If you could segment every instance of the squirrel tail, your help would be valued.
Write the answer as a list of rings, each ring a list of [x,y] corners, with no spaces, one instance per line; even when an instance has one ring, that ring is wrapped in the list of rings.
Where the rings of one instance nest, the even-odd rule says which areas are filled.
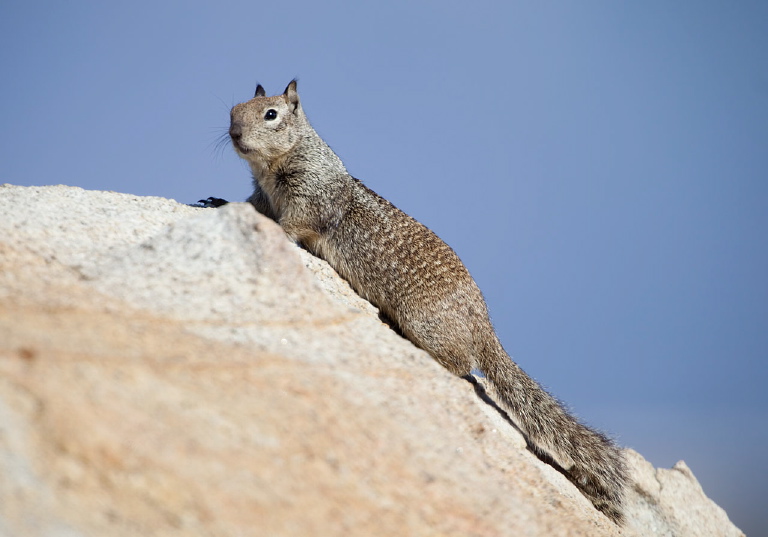
[[[621,524],[624,520],[622,506],[627,477],[627,471],[623,453],[607,436],[582,424],[565,409],[560,403],[533,380],[510,358],[497,340],[493,348],[481,354],[479,365],[486,377],[495,400],[527,437],[529,448],[544,460],[553,461],[566,477],[602,512],[616,523]]]

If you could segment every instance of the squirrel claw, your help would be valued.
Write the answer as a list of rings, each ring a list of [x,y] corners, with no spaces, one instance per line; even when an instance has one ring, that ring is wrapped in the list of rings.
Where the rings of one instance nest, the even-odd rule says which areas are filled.
[[[199,200],[197,203],[189,204],[189,206],[201,208],[215,208],[220,207],[229,203],[228,201],[220,198],[210,197],[204,200]]]

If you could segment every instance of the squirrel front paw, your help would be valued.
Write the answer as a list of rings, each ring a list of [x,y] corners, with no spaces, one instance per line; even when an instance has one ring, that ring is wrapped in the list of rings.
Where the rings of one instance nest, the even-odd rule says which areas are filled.
[[[215,208],[220,207],[229,203],[228,201],[220,198],[210,197],[204,200],[200,200],[196,203],[188,204],[193,207],[206,208]]]

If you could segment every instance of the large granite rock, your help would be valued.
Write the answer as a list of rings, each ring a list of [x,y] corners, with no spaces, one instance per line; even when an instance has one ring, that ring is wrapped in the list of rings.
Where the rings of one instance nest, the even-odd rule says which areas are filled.
[[[671,470],[655,469],[636,452],[627,451],[634,479],[628,500],[628,525],[620,530],[596,510],[563,476],[527,451],[521,434],[478,398],[468,383],[449,374],[428,356],[380,322],[373,307],[355,295],[328,265],[290,244],[278,226],[243,203],[216,209],[196,209],[168,200],[66,187],[0,187],[0,536],[264,535],[269,536],[423,535],[428,536],[608,536],[612,535],[743,536],[705,493],[682,461]]]

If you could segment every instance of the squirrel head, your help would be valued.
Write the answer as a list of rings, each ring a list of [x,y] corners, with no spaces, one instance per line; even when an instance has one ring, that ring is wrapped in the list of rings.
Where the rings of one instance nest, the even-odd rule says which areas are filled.
[[[290,152],[303,135],[311,129],[301,106],[297,89],[297,83],[294,78],[288,85],[282,95],[267,97],[263,87],[258,85],[253,99],[235,106],[231,109],[229,134],[236,152],[251,164],[268,167],[283,155]]]

